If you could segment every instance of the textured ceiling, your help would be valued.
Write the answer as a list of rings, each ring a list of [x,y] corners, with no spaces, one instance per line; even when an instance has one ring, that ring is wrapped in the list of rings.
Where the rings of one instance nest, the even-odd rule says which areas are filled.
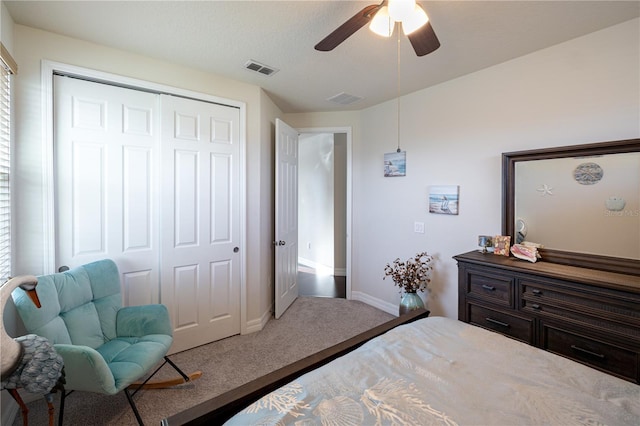
[[[398,69],[397,38],[382,39],[364,27],[331,52],[315,52],[314,45],[365,6],[375,1],[38,1],[3,1],[16,23],[196,68],[263,87],[276,104],[285,112],[323,111],[361,109],[394,98],[398,94],[397,73]],[[640,1],[449,1],[419,1],[427,12],[441,44],[440,48],[429,55],[417,57],[405,35],[400,36],[400,94],[407,94],[640,16]],[[244,64],[251,59],[281,70],[270,77],[244,69]],[[331,103],[327,99],[342,92],[364,98],[348,106]]]

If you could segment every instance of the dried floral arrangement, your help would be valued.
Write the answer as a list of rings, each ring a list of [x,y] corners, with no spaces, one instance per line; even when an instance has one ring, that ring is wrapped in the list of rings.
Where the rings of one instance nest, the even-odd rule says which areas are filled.
[[[430,272],[432,269],[431,262],[434,258],[426,252],[416,253],[415,257],[402,261],[398,258],[394,260],[392,264],[387,263],[384,269],[385,277],[389,276],[393,279],[394,283],[407,293],[414,293],[418,291],[424,292],[427,288],[430,281]]]

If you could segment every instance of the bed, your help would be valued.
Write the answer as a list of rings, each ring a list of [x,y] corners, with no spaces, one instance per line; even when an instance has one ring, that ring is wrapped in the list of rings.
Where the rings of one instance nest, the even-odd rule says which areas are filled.
[[[378,335],[363,343],[347,342],[317,368],[313,367],[315,360],[302,360],[293,370],[279,371],[261,380],[198,405],[163,421],[165,425],[189,424],[270,425],[423,425],[436,424],[451,425],[596,424],[623,425],[640,424],[640,386],[609,375],[573,361],[469,324],[442,317],[425,317],[424,313],[414,313],[411,317],[395,319],[395,323],[371,331],[370,335]]]

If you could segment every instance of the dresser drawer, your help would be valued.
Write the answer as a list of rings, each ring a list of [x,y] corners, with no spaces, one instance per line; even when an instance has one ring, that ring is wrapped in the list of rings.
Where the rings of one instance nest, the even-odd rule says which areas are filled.
[[[496,304],[507,307],[514,307],[514,287],[513,278],[498,274],[491,274],[484,272],[469,270],[467,278],[467,295],[470,297],[489,301]]]
[[[487,329],[498,332],[529,344],[533,344],[534,330],[533,319],[526,318],[515,316],[510,313],[500,311],[469,303],[468,306],[468,314],[469,322]]]
[[[569,320],[575,323],[580,323],[585,327],[591,330],[598,330],[604,333],[614,333],[625,338],[640,340],[640,311],[638,301],[630,298],[617,297],[612,291],[607,294],[594,292],[586,288],[581,292],[562,286],[522,279],[519,282],[521,295],[519,304],[522,311],[537,317],[558,320]]]
[[[639,383],[640,379],[639,373],[640,357],[638,353],[598,339],[590,337],[579,331],[542,323],[542,340],[541,345],[543,349],[566,357],[633,382]]]
[[[556,282],[537,281],[523,278],[519,282],[523,299],[532,301],[543,300],[548,303],[560,306],[574,307],[579,306],[580,310],[588,310],[609,317],[621,318],[625,322],[632,322],[640,325],[640,310],[638,306],[640,299],[623,292],[606,289],[599,289],[588,286],[577,287],[568,283],[561,285]]]

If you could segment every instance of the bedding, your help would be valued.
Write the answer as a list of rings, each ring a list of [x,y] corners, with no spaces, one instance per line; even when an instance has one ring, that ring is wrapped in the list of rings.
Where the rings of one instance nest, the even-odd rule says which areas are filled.
[[[640,424],[640,386],[500,335],[459,321],[442,317],[429,317],[396,328],[366,343],[354,351],[302,376],[251,404],[227,421],[226,425],[384,425],[451,425],[596,424],[623,425]]]

